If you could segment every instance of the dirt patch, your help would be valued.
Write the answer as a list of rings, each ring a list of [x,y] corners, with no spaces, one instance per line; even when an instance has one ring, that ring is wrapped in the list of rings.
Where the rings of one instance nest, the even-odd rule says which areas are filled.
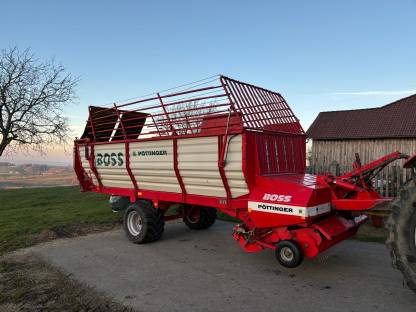
[[[44,242],[60,238],[71,238],[79,236],[108,231],[121,228],[122,224],[119,222],[111,224],[76,224],[62,227],[56,226],[46,230],[43,230],[41,233],[31,236],[31,241],[35,244]]]
[[[30,254],[22,254],[18,255],[10,255],[0,258],[0,311],[8,312],[21,311],[114,311],[134,311],[109,298],[92,288],[85,286],[74,280],[68,275],[65,274],[36,257]]]
[[[361,225],[357,233],[357,234],[352,238],[360,241],[369,242],[373,242],[380,243],[384,244],[387,238],[388,232],[384,227],[377,228],[372,226],[370,223],[366,223],[362,225]]]

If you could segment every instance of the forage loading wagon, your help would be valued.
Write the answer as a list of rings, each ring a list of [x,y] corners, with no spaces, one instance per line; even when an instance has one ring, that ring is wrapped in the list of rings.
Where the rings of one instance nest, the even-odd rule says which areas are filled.
[[[128,238],[137,244],[155,241],[161,237],[166,219],[182,218],[187,226],[193,229],[206,229],[214,223],[217,209],[243,221],[234,227],[233,237],[246,252],[257,252],[267,248],[275,250],[277,259],[286,267],[297,267],[305,257],[314,257],[331,246],[355,234],[360,224],[365,221],[367,213],[387,206],[393,199],[381,197],[372,186],[372,180],[377,172],[396,159],[409,158],[405,166],[412,169],[415,158],[396,152],[363,166],[356,160],[353,171],[339,177],[328,175],[318,176],[305,174],[306,136],[298,120],[280,94],[223,76],[219,76],[127,103],[115,104],[110,107],[90,107],[88,121],[82,137],[75,140],[74,155],[74,167],[82,190],[110,194],[114,209],[124,209],[124,225]],[[412,180],[393,205],[394,213],[390,224],[391,232],[390,245],[395,263],[403,272],[410,286],[415,288],[416,234],[415,192]],[[165,216],[165,212],[173,205],[178,205],[177,214]]]

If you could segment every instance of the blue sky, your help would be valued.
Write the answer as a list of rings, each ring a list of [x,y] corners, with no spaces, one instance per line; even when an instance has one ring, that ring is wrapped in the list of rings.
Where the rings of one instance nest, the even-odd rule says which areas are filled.
[[[21,48],[30,47],[39,58],[55,58],[67,67],[68,71],[81,78],[78,89],[78,103],[66,109],[77,132],[86,118],[88,105],[106,103],[138,96],[221,73],[240,80],[281,92],[300,119],[305,131],[320,111],[375,107],[416,92],[416,0],[388,1],[152,1],[3,1],[2,6],[0,48],[17,45]],[[57,149],[45,157],[51,160],[70,159]]]

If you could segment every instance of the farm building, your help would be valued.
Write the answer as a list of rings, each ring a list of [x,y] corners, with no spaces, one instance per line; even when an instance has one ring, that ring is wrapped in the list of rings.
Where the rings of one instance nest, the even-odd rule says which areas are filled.
[[[362,164],[367,163],[394,151],[410,154],[416,153],[416,94],[377,108],[324,112],[320,113],[307,131],[308,136],[312,141],[312,148],[309,157],[310,166],[314,168],[327,168],[336,164],[341,168],[351,168],[355,153],[359,153]]]

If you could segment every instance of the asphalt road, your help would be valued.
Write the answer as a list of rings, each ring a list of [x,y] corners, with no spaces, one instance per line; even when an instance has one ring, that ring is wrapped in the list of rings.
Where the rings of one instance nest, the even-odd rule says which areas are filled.
[[[203,231],[190,231],[181,223],[168,223],[162,240],[148,245],[135,245],[129,242],[120,230],[43,244],[33,248],[34,252],[78,279],[141,311],[332,311],[382,311],[397,312],[416,311],[416,294],[404,288],[400,273],[391,268],[388,252],[383,245],[353,241],[345,241],[315,260],[308,260],[299,268],[288,270],[279,266],[272,251],[250,254],[244,253],[231,238],[232,224],[218,221],[211,229]]]

